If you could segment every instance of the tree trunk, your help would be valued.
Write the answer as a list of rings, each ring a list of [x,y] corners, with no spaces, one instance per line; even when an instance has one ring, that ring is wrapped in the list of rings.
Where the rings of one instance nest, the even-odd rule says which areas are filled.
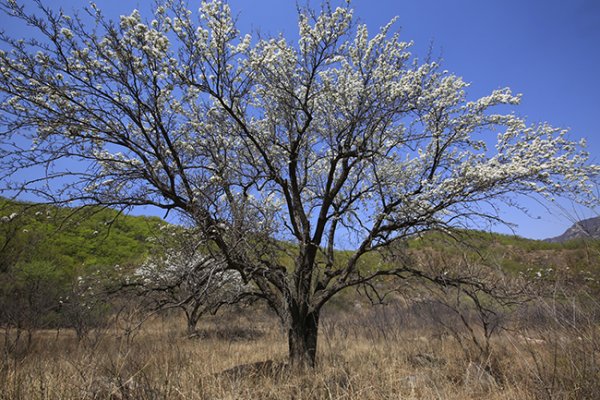
[[[315,367],[319,318],[319,312],[307,313],[309,314],[296,313],[292,313],[291,318],[291,326],[288,332],[289,350],[289,361],[292,368],[300,370]]]
[[[202,315],[202,312],[200,312],[200,303],[195,303],[191,310],[184,307],[182,307],[186,316],[187,326],[187,335],[192,336],[196,334],[197,324],[199,320]]]
[[[187,319],[187,332],[188,336],[192,336],[196,334],[196,330],[198,319],[191,316],[188,316]]]

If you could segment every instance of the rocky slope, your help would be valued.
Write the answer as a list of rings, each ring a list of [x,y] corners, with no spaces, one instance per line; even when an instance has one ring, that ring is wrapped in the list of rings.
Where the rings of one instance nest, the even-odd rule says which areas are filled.
[[[547,241],[552,242],[564,242],[575,239],[591,238],[592,239],[600,239],[600,217],[595,217],[580,221],[576,223],[569,228],[561,235],[553,238],[547,239]]]

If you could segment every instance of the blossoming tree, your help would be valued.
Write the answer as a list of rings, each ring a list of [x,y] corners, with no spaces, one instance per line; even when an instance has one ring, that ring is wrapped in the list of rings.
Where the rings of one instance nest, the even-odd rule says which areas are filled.
[[[320,308],[342,290],[385,275],[408,276],[413,272],[404,266],[364,265],[365,255],[416,234],[499,217],[493,205],[511,201],[515,193],[590,196],[589,179],[599,167],[587,165],[586,154],[566,138],[565,132],[545,124],[529,125],[515,114],[493,111],[500,106],[519,104],[519,98],[506,88],[468,102],[464,80],[441,69],[436,62],[419,62],[409,54],[410,45],[393,32],[393,21],[371,36],[364,25],[355,23],[351,8],[326,5],[319,11],[301,9],[298,16],[299,40],[294,44],[284,37],[260,38],[240,34],[228,5],[220,0],[202,2],[197,15],[177,0],[162,2],[148,22],[136,11],[113,22],[94,5],[80,18],[49,10],[40,0],[36,17],[13,0],[2,0],[2,11],[37,29],[34,39],[18,40],[3,34],[0,70],[3,181],[11,191],[29,191],[54,201],[74,201],[112,206],[152,205],[188,217],[201,232],[211,254],[239,273],[274,310],[289,330],[289,359],[294,366],[315,365]],[[336,246],[356,244],[351,252],[335,252]]]
[[[186,318],[188,335],[193,336],[197,334],[196,327],[201,317],[207,314],[215,314],[222,306],[240,303],[251,290],[247,290],[239,278],[237,271],[227,269],[227,264],[202,254],[193,234],[182,229],[165,226],[163,234],[159,236],[160,243],[156,243],[148,260],[134,271],[133,276],[127,275],[118,292],[129,289],[140,299],[145,309],[155,311],[177,309],[182,310]]]

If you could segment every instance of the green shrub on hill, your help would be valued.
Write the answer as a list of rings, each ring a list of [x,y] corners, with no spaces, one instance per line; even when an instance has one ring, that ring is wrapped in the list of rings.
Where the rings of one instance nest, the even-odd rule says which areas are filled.
[[[90,304],[74,304],[82,301],[80,282],[98,281],[98,276],[107,279],[119,273],[117,265],[139,265],[146,259],[153,242],[150,238],[156,235],[165,222],[155,217],[137,217],[121,215],[115,210],[98,208],[77,209],[27,203],[0,199],[0,325],[21,329],[31,329],[56,326],[70,326],[73,321],[73,310],[78,310],[78,318],[86,318],[85,313],[98,315]],[[101,286],[104,282],[94,282]],[[101,308],[101,301],[96,304]]]

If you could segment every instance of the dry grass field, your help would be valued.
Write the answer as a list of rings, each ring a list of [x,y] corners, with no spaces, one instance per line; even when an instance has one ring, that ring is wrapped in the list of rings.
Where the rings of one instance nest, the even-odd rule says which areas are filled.
[[[327,313],[321,326],[317,369],[302,373],[289,371],[285,366],[287,348],[286,337],[277,320],[265,313],[247,312],[211,317],[202,321],[197,337],[189,338],[182,334],[185,324],[175,316],[159,317],[147,322],[136,334],[127,339],[114,328],[92,333],[85,341],[78,342],[71,331],[35,331],[29,346],[22,339],[20,348],[5,349],[0,374],[0,399],[256,399],[592,399],[600,397],[600,331],[592,319],[576,320],[574,325],[564,319],[543,322],[534,328],[504,331],[492,338],[492,351],[487,360],[476,361],[476,353],[470,345],[468,331],[453,334],[419,315],[401,308],[388,306]],[[12,337],[5,332],[5,347]]]

